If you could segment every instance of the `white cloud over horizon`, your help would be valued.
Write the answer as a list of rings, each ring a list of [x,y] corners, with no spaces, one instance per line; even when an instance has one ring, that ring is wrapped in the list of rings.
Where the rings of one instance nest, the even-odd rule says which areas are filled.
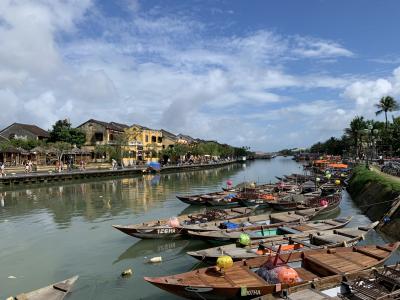
[[[149,12],[143,11],[139,1],[125,0],[120,2],[129,15],[128,19],[107,16],[97,7],[97,2],[88,0],[64,1],[60,0],[20,1],[5,0],[0,3],[0,38],[3,42],[0,52],[0,105],[2,112],[0,127],[4,127],[15,121],[36,124],[46,129],[58,119],[69,117],[76,126],[90,118],[131,124],[136,123],[208,139],[214,139],[236,145],[248,145],[257,150],[276,150],[284,147],[303,146],[339,132],[356,113],[370,112],[372,104],[385,93],[400,94],[400,67],[386,78],[364,78],[356,74],[333,74],[311,70],[304,72],[293,71],[289,66],[293,63],[354,58],[358,55],[336,41],[307,36],[284,35],[268,29],[248,31],[244,34],[219,36],[207,34],[208,25],[186,15],[171,15],[156,9]],[[312,95],[312,90],[325,89],[330,95],[324,99]]]

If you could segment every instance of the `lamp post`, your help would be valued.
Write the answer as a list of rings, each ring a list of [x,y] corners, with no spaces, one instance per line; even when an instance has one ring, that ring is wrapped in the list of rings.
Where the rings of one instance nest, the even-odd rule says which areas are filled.
[[[373,158],[374,153],[373,149],[375,144],[375,137],[378,133],[379,132],[378,129],[373,129],[373,127],[370,123],[366,129],[364,129],[364,132],[367,136],[366,163],[366,167],[369,168],[369,158],[371,159],[371,163]]]

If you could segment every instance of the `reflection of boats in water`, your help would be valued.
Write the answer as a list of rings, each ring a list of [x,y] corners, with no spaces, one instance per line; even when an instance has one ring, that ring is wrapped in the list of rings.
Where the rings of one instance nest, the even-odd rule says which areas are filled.
[[[128,248],[122,253],[119,256],[113,263],[114,264],[126,259],[133,259],[139,257],[144,257],[155,256],[159,254],[165,255],[168,253],[174,255],[180,254],[192,250],[198,250],[199,246],[204,248],[206,244],[202,241],[179,240],[166,240],[158,239],[156,240],[140,240]]]

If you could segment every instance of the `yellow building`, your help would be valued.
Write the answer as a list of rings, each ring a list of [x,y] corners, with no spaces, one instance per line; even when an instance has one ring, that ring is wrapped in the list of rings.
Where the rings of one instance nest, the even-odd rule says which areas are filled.
[[[157,160],[158,154],[162,149],[163,136],[161,130],[157,130],[148,128],[140,125],[135,124],[125,130],[125,135],[127,144],[124,148],[124,156],[123,160],[125,165],[130,165],[134,164],[138,161],[148,161]]]

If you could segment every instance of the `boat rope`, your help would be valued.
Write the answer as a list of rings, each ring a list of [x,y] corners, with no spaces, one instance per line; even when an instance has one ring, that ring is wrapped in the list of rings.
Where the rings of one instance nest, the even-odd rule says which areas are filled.
[[[364,207],[368,207],[373,206],[379,204],[387,203],[392,202],[392,203],[395,201],[391,200],[386,200],[388,201],[376,202],[372,203],[374,204],[360,205],[356,205],[361,208]]]

